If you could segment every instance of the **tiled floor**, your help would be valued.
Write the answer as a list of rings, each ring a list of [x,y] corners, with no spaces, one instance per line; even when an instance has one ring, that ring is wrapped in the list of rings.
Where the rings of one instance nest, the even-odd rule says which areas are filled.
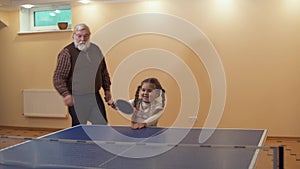
[[[284,146],[284,168],[287,169],[300,169],[300,138],[291,138],[269,137],[271,138],[267,138],[264,145],[267,146]],[[0,135],[3,136],[8,136],[31,137],[35,138],[41,136],[57,131],[57,129],[38,129],[26,128],[6,127],[0,126]],[[273,154],[272,150],[261,150],[258,156],[255,169],[273,169]],[[0,149],[22,142],[22,140],[14,139],[10,139],[0,138]]]
[[[286,138],[270,137],[272,138],[267,138],[267,139],[264,145],[267,146],[283,146],[284,148],[284,169],[300,169],[300,138]],[[273,151],[271,150],[262,150],[259,156],[256,167],[258,169],[268,169],[273,167],[272,162],[273,164]]]

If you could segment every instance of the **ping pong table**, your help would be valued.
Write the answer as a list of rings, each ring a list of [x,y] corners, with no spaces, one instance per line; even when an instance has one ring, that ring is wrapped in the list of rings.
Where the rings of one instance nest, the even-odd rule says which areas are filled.
[[[252,149],[240,148],[244,146],[262,146],[266,136],[266,130],[246,129],[224,129],[220,128],[214,129],[212,135],[203,143],[199,145],[199,136],[202,131],[210,129],[198,128],[189,129],[185,128],[171,128],[149,127],[137,130],[133,130],[128,126],[83,125],[80,125],[55,132],[37,139],[34,139],[0,150],[0,169],[18,169],[41,168],[77,168],[130,169],[140,168],[145,169],[245,169],[254,168],[256,159],[258,153],[258,149]],[[224,147],[215,147],[211,145],[223,145]],[[237,148],[227,148],[226,145],[235,147]]]

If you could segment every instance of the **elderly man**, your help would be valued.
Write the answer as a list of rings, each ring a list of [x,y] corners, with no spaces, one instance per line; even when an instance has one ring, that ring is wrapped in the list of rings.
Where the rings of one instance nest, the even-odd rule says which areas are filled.
[[[65,104],[68,108],[69,113],[72,119],[72,126],[80,124],[85,124],[88,122],[95,124],[107,124],[106,110],[105,109],[104,103],[99,92],[102,86],[105,94],[105,100],[107,103],[111,103],[111,96],[110,87],[111,83],[109,74],[106,65],[105,60],[99,47],[96,45],[90,42],[90,30],[88,26],[84,24],[79,24],[75,26],[73,34],[73,42],[68,45],[61,50],[58,56],[57,63],[53,78],[54,87],[63,98]]]

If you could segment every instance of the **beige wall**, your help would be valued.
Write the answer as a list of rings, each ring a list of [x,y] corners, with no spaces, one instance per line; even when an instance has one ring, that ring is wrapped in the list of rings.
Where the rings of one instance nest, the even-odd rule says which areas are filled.
[[[7,16],[5,12],[0,11],[0,21],[2,22],[3,26],[6,25],[7,26],[8,25],[8,21]]]
[[[165,0],[155,4],[143,2],[100,4],[84,6],[73,6],[73,24],[84,22],[91,26],[92,32],[96,32],[112,21],[121,17],[143,12],[159,12],[183,18],[194,25],[209,38],[219,54],[225,71],[227,86],[227,95],[224,113],[218,127],[249,128],[267,128],[270,136],[300,136],[300,126],[298,122],[300,118],[300,107],[298,103],[300,99],[300,80],[299,76],[300,68],[299,49],[300,39],[300,17],[299,2],[291,1],[281,1],[263,0],[259,1],[217,0],[191,0],[187,1],[177,0]],[[22,115],[22,89],[52,89],[52,75],[55,67],[57,54],[61,48],[72,40],[70,32],[47,33],[18,35],[19,27],[19,15],[17,11],[10,12],[0,12],[0,19],[5,18],[10,26],[0,29],[1,42],[0,71],[1,82],[0,91],[1,100],[0,105],[0,125],[39,127],[53,127],[62,128],[70,125],[69,119],[27,118]],[[211,83],[204,64],[190,48],[179,41],[169,37],[155,34],[144,34],[136,36],[129,37],[116,44],[106,54],[109,70],[112,76],[124,58],[136,51],[149,48],[158,48],[171,52],[183,60],[191,69],[199,87],[200,99],[200,108],[195,126],[200,127],[204,125],[211,103]],[[168,100],[166,110],[159,123],[162,126],[171,126],[178,115],[181,99],[181,87],[170,73],[154,68],[139,72],[133,78],[129,88],[131,98],[138,83],[146,77],[154,75],[160,79],[166,90]],[[120,116],[112,108],[107,108],[109,116],[110,123],[114,125],[127,125],[129,122]],[[188,120],[181,122],[188,125]],[[190,85],[187,81],[185,85]]]

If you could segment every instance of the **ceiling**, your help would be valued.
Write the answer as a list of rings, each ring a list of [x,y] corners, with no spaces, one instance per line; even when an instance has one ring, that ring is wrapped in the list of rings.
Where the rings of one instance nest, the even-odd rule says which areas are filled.
[[[37,5],[56,4],[68,4],[75,5],[82,4],[78,1],[80,0],[0,0],[0,10],[4,10],[8,11],[13,10],[17,10],[19,9],[21,5],[28,4]],[[135,1],[139,1],[137,0],[91,0],[91,3],[100,3],[98,2],[105,3],[111,3],[122,2]]]
[[[21,5],[27,4],[40,5],[46,4],[61,3],[69,3],[72,1],[70,0],[0,0],[0,10],[17,10],[19,9]]]

